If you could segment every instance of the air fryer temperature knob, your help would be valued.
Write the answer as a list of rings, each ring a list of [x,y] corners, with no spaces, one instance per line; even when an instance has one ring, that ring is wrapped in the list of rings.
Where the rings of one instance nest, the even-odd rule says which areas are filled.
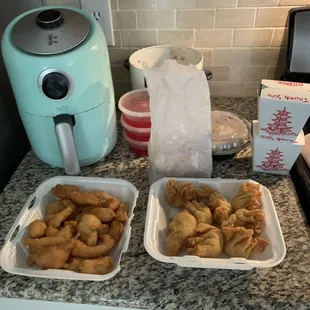
[[[48,74],[43,78],[42,85],[42,90],[45,95],[49,98],[55,100],[60,100],[66,97],[69,91],[70,87],[70,82],[67,77],[60,73],[56,72],[53,72]]]
[[[62,25],[64,21],[64,19],[60,11],[51,9],[47,9],[49,10],[44,10],[39,12],[36,16],[36,22],[39,27],[45,29],[53,29],[58,27]]]

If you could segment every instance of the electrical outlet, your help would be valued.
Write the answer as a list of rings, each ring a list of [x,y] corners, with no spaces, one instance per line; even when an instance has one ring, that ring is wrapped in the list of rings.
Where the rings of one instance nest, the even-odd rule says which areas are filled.
[[[99,22],[103,29],[107,42],[108,46],[109,45],[115,46],[114,35],[112,17],[111,9],[110,0],[80,0],[81,6],[82,9],[87,12],[95,19]]]

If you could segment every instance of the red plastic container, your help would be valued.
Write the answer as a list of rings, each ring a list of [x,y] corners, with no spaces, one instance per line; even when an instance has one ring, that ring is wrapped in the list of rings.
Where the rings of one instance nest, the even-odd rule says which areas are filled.
[[[129,149],[133,152],[137,154],[137,155],[146,156],[148,155],[148,141],[139,141],[129,138],[125,131],[125,129],[123,133],[125,139],[129,144]]]
[[[124,115],[122,113],[121,119],[121,123],[127,136],[131,139],[139,141],[145,142],[149,141],[151,132],[151,128],[139,128],[130,126],[124,119]]]

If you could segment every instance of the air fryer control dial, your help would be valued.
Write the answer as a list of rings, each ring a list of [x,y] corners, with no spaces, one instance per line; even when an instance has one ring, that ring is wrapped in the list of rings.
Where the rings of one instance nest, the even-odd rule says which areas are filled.
[[[44,10],[39,12],[36,17],[36,22],[39,27],[43,29],[54,29],[60,26],[64,23],[64,19],[60,11],[51,9],[47,9],[49,10]]]

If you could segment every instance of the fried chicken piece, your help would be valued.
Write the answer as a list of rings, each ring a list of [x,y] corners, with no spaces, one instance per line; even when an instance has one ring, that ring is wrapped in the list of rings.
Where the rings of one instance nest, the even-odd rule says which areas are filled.
[[[49,246],[58,245],[65,242],[69,240],[74,236],[75,232],[75,230],[73,226],[69,225],[67,226],[66,226],[62,229],[58,231],[58,233],[52,236],[45,237],[36,239],[26,238],[23,239],[23,244],[33,247],[45,246]]]
[[[119,207],[121,202],[120,201],[118,198],[114,197],[103,191],[93,191],[92,193],[96,195],[97,197],[101,199],[101,202],[103,207],[110,208],[114,211],[116,211],[118,207]]]
[[[209,197],[209,193],[203,190],[204,189],[194,188],[192,184],[193,183],[188,182],[184,183],[176,183],[175,179],[171,178],[167,183],[167,185],[166,198],[170,205],[176,208],[182,208],[185,202],[194,200],[199,201],[200,199]]]
[[[99,258],[95,259],[86,259],[81,262],[79,266],[79,272],[83,273],[92,274],[97,274],[101,275],[109,273],[113,270],[114,264],[112,260],[109,256]]]
[[[262,194],[259,189],[260,189],[260,185],[255,183],[247,182],[245,183],[241,184],[240,189],[237,195],[232,199],[232,204],[231,202],[234,212],[235,212],[240,209],[243,209],[252,210],[260,208],[260,204],[259,199],[260,198]]]
[[[114,240],[116,244],[119,240],[123,231],[124,227],[123,223],[115,220],[111,222],[111,225],[108,233]]]
[[[72,201],[64,199],[63,202],[65,204],[66,208],[62,211],[53,216],[48,223],[48,225],[54,227],[54,228],[58,228],[72,213],[76,212],[78,208]]]
[[[228,255],[232,257],[242,257],[247,259],[251,253],[263,253],[268,244],[267,241],[259,237],[253,238],[254,232],[252,229],[247,229],[243,227],[235,227],[236,217],[233,213],[227,221],[223,222],[222,226],[222,230],[224,237],[224,252]]]
[[[95,208],[89,213],[96,216],[101,222],[105,223],[110,222],[114,219],[116,215],[114,211],[112,209],[106,208],[96,207],[98,208]]]
[[[98,236],[97,229],[101,226],[101,222],[95,215],[89,214],[85,214],[81,219],[77,226],[77,231],[80,235],[80,238],[82,242],[89,246],[94,246],[97,244]]]
[[[36,249],[31,253],[28,261],[31,267],[35,263],[42,267],[44,269],[56,269],[63,268],[69,256],[73,246],[73,242],[74,241],[70,240],[62,244],[57,245],[40,247]]]
[[[79,272],[79,267],[81,263],[84,260],[82,259],[76,258],[72,258],[68,264],[67,262],[64,266],[64,269],[76,272]]]
[[[87,206],[83,206],[82,211],[82,212],[87,214],[88,213],[89,213],[94,209],[98,207],[99,206],[93,205],[85,205]]]
[[[79,223],[84,215],[87,215],[88,213],[83,212],[81,213],[80,213],[76,216],[74,220]]]
[[[233,210],[231,204],[223,197],[219,191],[215,190],[214,190],[208,186],[207,185],[204,189],[210,193],[206,203],[213,212],[213,219],[216,224],[221,225],[223,221],[227,220],[229,216],[233,213]]]
[[[28,231],[29,235],[33,238],[40,238],[44,236],[47,228],[47,226],[44,221],[40,220],[36,220],[34,221],[28,225]]]
[[[74,227],[76,230],[77,228],[78,222],[74,220],[69,220],[71,221],[66,221],[64,222],[64,226],[66,226],[70,225]]]
[[[184,204],[184,208],[187,210],[196,218],[197,224],[201,223],[212,224],[213,220],[212,214],[209,207],[206,205],[202,203],[200,203],[196,201],[191,201],[193,202],[187,202]]]
[[[110,225],[105,223],[102,223],[98,229],[97,231],[98,231],[99,236],[101,236],[103,234],[108,234],[110,230]]]
[[[49,206],[46,207],[45,214],[46,216],[51,214],[55,214],[60,212],[64,210],[65,209],[65,205],[64,205],[62,200],[57,200],[53,202],[47,205]]]
[[[199,223],[193,237],[187,238],[184,244],[186,251],[191,255],[196,255],[200,257],[214,258],[218,258],[221,256],[223,249],[224,241],[222,232],[217,228],[211,225],[203,223]]]
[[[72,192],[79,192],[79,188],[77,186],[73,185],[71,185],[57,184],[56,186],[51,189],[51,191],[53,194],[55,196],[62,199],[70,199]]]
[[[263,219],[264,221],[265,215],[264,211],[257,209],[251,210],[251,211],[244,209],[240,209],[235,212],[236,217],[235,226],[240,226],[249,229],[253,229],[255,233],[255,235],[259,235],[261,233],[260,226]]]
[[[116,212],[115,220],[122,222],[123,222],[127,221],[128,217],[128,205],[126,204],[120,204],[120,205]]]
[[[88,246],[81,241],[77,240],[76,239],[75,244],[71,253],[72,257],[89,258],[95,258],[104,255],[110,251],[113,248],[114,244],[114,239],[110,236],[104,233],[101,237],[103,244],[96,246]]]
[[[48,226],[46,230],[46,237],[49,237],[57,235],[57,234],[59,231],[58,229],[51,226]]]
[[[197,223],[195,217],[186,210],[184,210],[173,217],[173,218],[168,227],[170,232],[170,233],[166,241],[167,252],[168,256],[174,256],[178,254],[186,238],[187,238],[193,235],[196,229]]]

